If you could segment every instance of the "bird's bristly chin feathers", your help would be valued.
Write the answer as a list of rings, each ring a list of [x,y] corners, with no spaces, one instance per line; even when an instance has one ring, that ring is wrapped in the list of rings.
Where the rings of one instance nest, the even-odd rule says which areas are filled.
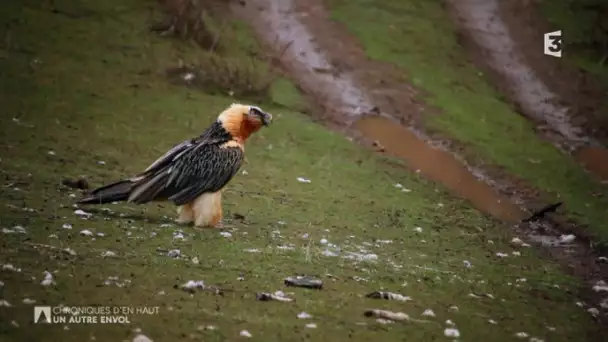
[[[218,117],[217,121],[221,123],[222,127],[236,140],[244,142],[252,134],[258,131],[263,126],[268,126],[272,121],[272,115],[263,111],[258,107],[240,104],[233,104],[222,112]]]

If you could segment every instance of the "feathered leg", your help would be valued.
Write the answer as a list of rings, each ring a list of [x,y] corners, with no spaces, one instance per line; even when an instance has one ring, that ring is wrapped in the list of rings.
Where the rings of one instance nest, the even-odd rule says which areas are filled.
[[[190,223],[194,221],[194,214],[191,203],[190,203],[178,207],[177,211],[179,215],[179,217],[175,221],[179,224],[186,224]]]
[[[214,193],[206,193],[200,196],[193,201],[192,209],[194,213],[194,218],[195,226],[200,227],[222,228],[222,214],[221,191]]]

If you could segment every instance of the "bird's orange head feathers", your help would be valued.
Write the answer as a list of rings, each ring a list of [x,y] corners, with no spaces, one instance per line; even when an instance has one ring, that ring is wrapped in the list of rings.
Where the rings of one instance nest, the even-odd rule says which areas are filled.
[[[244,142],[252,134],[258,131],[263,126],[268,126],[272,120],[272,115],[263,111],[259,107],[240,104],[233,104],[226,109],[218,116],[218,120],[224,129],[229,132],[234,139]]]

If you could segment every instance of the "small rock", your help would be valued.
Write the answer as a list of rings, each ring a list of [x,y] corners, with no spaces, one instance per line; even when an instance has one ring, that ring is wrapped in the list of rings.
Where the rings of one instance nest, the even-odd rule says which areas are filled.
[[[80,235],[87,236],[93,236],[94,234],[89,230],[85,230],[87,229],[80,231]]]
[[[226,238],[228,238],[232,237],[232,234],[229,232],[220,232],[220,235]]]
[[[246,330],[242,330],[239,335],[243,337],[251,338],[252,336],[253,335]]]
[[[36,301],[32,299],[28,298],[24,298],[23,301],[24,304],[30,305],[36,303]]]
[[[117,254],[115,252],[111,251],[107,250],[109,251],[105,251],[101,253],[101,256],[104,257],[115,257]]]
[[[312,277],[308,276],[291,276],[293,277],[288,277],[284,279],[285,286],[292,286],[309,288],[318,289],[322,289],[324,283],[320,279],[316,279]]]
[[[460,337],[460,334],[458,329],[452,328],[446,328],[444,331],[444,335],[447,337],[451,337],[456,338]]]
[[[559,241],[560,243],[564,243],[565,244],[570,243],[576,239],[575,235],[571,234],[567,235],[561,235]]]
[[[317,325],[314,323],[309,323],[305,325],[305,328],[313,329],[317,328]]]
[[[167,255],[170,257],[175,258],[177,258],[181,256],[181,251],[178,249],[174,249],[169,251],[168,251]]]
[[[298,177],[297,180],[298,182],[303,183],[311,183],[311,181],[312,180],[308,179],[302,177]]]
[[[142,334],[138,334],[133,338],[132,342],[153,342],[153,340],[152,340],[146,336]]]
[[[65,229],[71,229],[74,227],[70,224],[68,223],[64,223],[66,224],[63,224],[62,228]]]
[[[305,312],[302,312],[297,315],[297,318],[302,319],[308,319],[312,318],[312,315],[309,314]]]
[[[434,317],[436,316],[433,310],[429,309],[426,309],[422,314],[422,316]]]
[[[528,334],[524,332],[519,332],[514,335],[518,338],[527,338],[528,336]]]
[[[52,273],[48,272],[49,271],[44,271],[45,276],[41,283],[42,286],[49,286],[55,283],[54,280]]]

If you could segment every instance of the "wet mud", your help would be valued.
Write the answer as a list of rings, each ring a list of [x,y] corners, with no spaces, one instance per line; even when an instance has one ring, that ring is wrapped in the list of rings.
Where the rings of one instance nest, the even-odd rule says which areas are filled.
[[[574,108],[565,105],[563,99],[550,88],[528,62],[510,28],[502,16],[507,11],[502,11],[500,0],[450,0],[450,7],[463,32],[473,40],[483,57],[478,60],[491,69],[499,80],[497,88],[505,93],[516,103],[523,114],[540,126],[538,131],[547,139],[563,150],[570,154],[592,174],[602,180],[608,180],[608,152],[600,142],[587,134],[580,123],[576,124],[577,119],[574,114]],[[538,39],[538,51],[542,50],[542,41]],[[544,56],[547,60],[554,57]],[[511,21],[511,26],[517,24]]]
[[[338,72],[328,56],[317,46],[315,37],[300,20],[304,15],[296,9],[295,3],[288,1],[275,2],[267,1],[254,1],[257,5],[255,27],[260,35],[271,31],[273,35],[265,35],[265,40],[274,45],[278,51],[284,46],[288,46],[281,57],[282,64],[288,73],[296,76],[298,84],[302,90],[320,104],[332,121],[339,124],[358,135],[382,145],[386,153],[404,159],[409,166],[426,177],[445,186],[457,195],[466,198],[478,209],[503,221],[516,223],[525,217],[525,213],[510,199],[501,195],[483,179],[480,172],[474,172],[466,163],[449,152],[432,145],[421,133],[400,123],[400,114],[381,112],[370,93],[353,76],[346,72]]]
[[[234,6],[235,14],[248,22],[262,43],[280,57],[280,66],[322,113],[314,116],[330,127],[341,131],[360,141],[366,141],[386,153],[404,160],[411,169],[434,181],[442,184],[456,194],[467,199],[478,209],[507,223],[516,233],[542,248],[543,252],[560,262],[570,273],[584,280],[588,285],[581,290],[581,298],[591,303],[597,303],[604,299],[590,289],[597,280],[608,278],[608,267],[601,263],[588,241],[579,238],[567,245],[542,243],[557,240],[563,232],[576,231],[571,224],[549,219],[541,223],[518,223],[526,214],[524,202],[520,197],[521,186],[509,178],[493,179],[480,169],[470,166],[450,148],[442,148],[442,142],[434,140],[416,128],[420,115],[430,115],[433,111],[417,100],[416,90],[401,79],[390,81],[395,72],[387,65],[370,61],[354,40],[329,21],[321,0],[287,0],[281,1],[249,0],[246,6]],[[552,129],[560,139],[559,143],[571,149],[590,141],[568,119],[566,109],[551,101],[538,104],[531,103],[535,97],[525,94],[530,109],[550,112],[547,117],[536,116]],[[540,93],[534,96],[551,96],[541,83],[533,81],[526,89]],[[589,162],[588,158],[597,157],[595,150],[588,150],[585,160],[589,169],[602,170],[602,166]],[[527,71],[526,66],[519,66],[519,72]]]

